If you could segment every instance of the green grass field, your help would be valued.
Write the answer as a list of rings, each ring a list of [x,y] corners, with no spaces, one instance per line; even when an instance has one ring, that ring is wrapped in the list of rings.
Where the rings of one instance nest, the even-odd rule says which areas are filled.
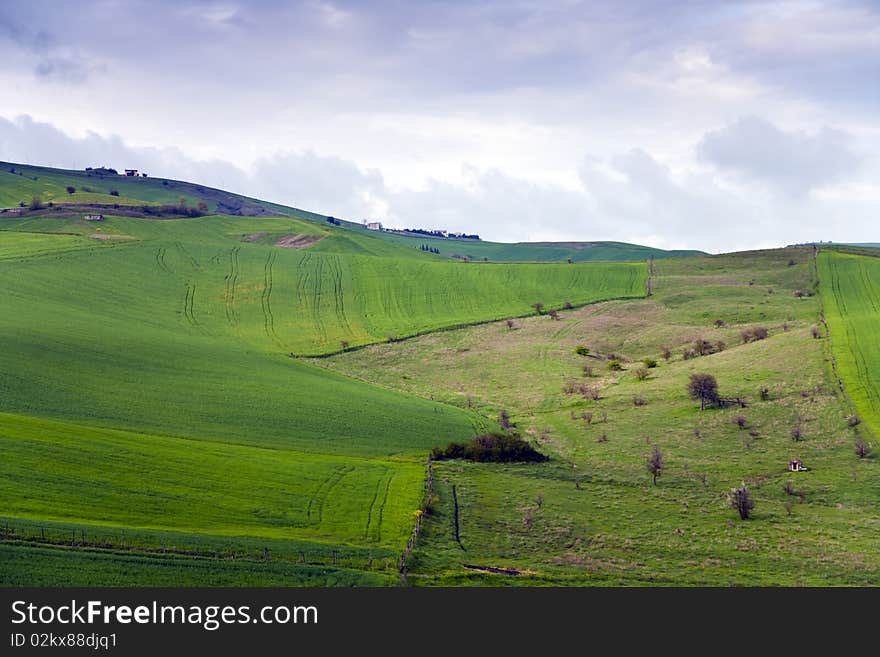
[[[859,416],[875,435],[880,435],[880,258],[824,251],[818,255],[818,263],[822,296],[825,301],[826,320],[832,337],[831,345],[839,375],[844,382],[847,394],[851,398]]]
[[[397,564],[423,498],[426,455],[433,446],[490,429],[495,422],[475,412],[347,378],[291,356],[291,352],[320,354],[339,350],[344,339],[352,346],[531,312],[536,300],[550,307],[644,294],[645,263],[490,265],[460,263],[401,247],[354,232],[292,218],[211,216],[196,219],[158,220],[109,216],[101,223],[72,216],[7,218],[0,221],[0,329],[5,345],[0,355],[0,521],[7,558],[0,567],[0,582],[147,584],[151,583],[377,585],[397,582]],[[39,554],[45,565],[16,570],[27,554]],[[284,239],[304,240],[300,249],[277,246]],[[86,569],[70,579],[57,579],[66,568]]]
[[[815,272],[811,249],[657,261],[654,295],[646,300],[607,302],[564,313],[560,322],[535,317],[518,321],[512,331],[503,322],[427,336],[399,345],[380,345],[320,361],[337,371],[492,416],[506,408],[519,429],[552,457],[548,464],[493,465],[446,462],[434,466],[438,500],[413,559],[408,582],[418,585],[846,585],[880,583],[877,561],[880,487],[876,459],[858,459],[852,449],[855,431],[847,425],[848,405],[827,375],[824,341],[811,338],[810,329],[820,315],[818,297],[795,298],[794,291],[814,285]],[[691,372],[714,373],[724,396],[746,398],[749,407],[705,410],[687,396],[685,385]],[[752,520],[742,521],[726,504],[726,492],[746,481],[757,503]],[[685,360],[681,355],[697,338],[727,343],[721,353]],[[655,487],[644,465],[653,444],[661,447],[667,466]],[[598,402],[563,392],[569,382],[586,383],[601,390]],[[740,330],[758,325],[769,329],[768,339],[742,344]],[[634,375],[645,357],[660,362],[645,381]],[[519,569],[516,576],[477,571],[462,564]],[[623,360],[624,370],[616,373],[606,368],[609,353]],[[801,457],[808,471],[788,473],[788,460]],[[592,357],[575,354],[577,345],[590,346]],[[743,430],[734,421],[740,413],[747,419]],[[795,427],[801,427],[801,440],[791,439]],[[584,377],[583,365],[593,366],[592,376]],[[672,351],[668,363],[662,356],[664,346]],[[782,490],[790,480],[793,495]]]

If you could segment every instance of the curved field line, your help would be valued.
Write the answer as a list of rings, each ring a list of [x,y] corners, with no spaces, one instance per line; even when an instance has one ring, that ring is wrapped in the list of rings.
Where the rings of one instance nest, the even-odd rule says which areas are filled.
[[[388,498],[391,484],[396,474],[396,471],[392,469],[391,474],[388,478],[385,488],[381,503],[379,507],[377,530],[377,536],[376,541],[381,542],[382,529],[383,521],[384,511]]]
[[[194,301],[196,289],[195,283],[186,282],[185,295],[183,303],[183,315],[185,320],[193,327],[198,327],[199,323],[194,314]]]
[[[369,540],[369,534],[371,526],[373,522],[373,511],[380,492],[383,487],[383,483],[385,483],[385,496],[387,497],[388,482],[386,482],[386,478],[390,479],[388,476],[389,470],[386,468],[383,469],[383,475],[377,480],[375,489],[369,506],[366,526],[365,527],[363,536],[364,540]],[[379,527],[379,535],[381,532],[381,527]]]
[[[330,261],[334,283],[334,291],[336,314],[339,323],[347,334],[352,334],[351,326],[345,312],[344,299],[344,287],[342,277],[342,268],[339,256],[334,256]]]
[[[239,271],[238,252],[241,247],[233,247],[230,251],[229,255],[230,265],[230,270],[225,279],[225,292],[224,297],[227,322],[232,326],[237,326],[239,322],[235,309],[235,292]]]
[[[264,265],[264,287],[261,296],[261,304],[264,317],[264,329],[267,336],[273,339],[276,343],[280,344],[274,325],[274,318],[271,308],[271,296],[273,285],[273,268],[276,256],[274,251],[271,250]]]
[[[307,521],[312,522],[313,513],[317,517],[316,524],[320,524],[323,520],[323,508],[327,497],[332,489],[348,474],[354,469],[353,466],[343,465],[335,468],[331,474],[321,483],[316,491],[310,498],[307,507]]]
[[[165,255],[167,250],[166,247],[159,246],[157,250],[156,255],[156,261],[159,268],[168,273],[172,273],[168,266],[165,260]]]

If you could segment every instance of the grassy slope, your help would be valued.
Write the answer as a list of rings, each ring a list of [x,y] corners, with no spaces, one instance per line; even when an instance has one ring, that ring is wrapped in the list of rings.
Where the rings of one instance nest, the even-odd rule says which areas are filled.
[[[810,249],[658,262],[654,296],[644,301],[604,303],[564,314],[560,323],[538,317],[519,321],[514,331],[499,323],[423,337],[401,345],[381,345],[322,361],[339,371],[491,414],[507,408],[520,428],[556,458],[545,464],[513,466],[442,463],[435,468],[439,501],[413,560],[410,582],[420,584],[806,584],[880,583],[880,567],[874,558],[880,545],[880,481],[874,459],[858,460],[852,452],[853,430],[846,426],[847,407],[827,378],[822,341],[809,337],[819,312],[817,298],[795,299],[794,290],[811,286],[815,275]],[[748,398],[750,408],[700,411],[684,390],[689,373],[699,371],[716,374],[723,394]],[[727,490],[746,480],[758,502],[753,521],[743,522],[724,504]],[[585,381],[601,388],[603,398],[596,403],[562,393],[566,381],[584,381],[582,365],[594,365],[594,376]],[[729,344],[723,353],[683,361],[680,349],[700,337]],[[657,487],[652,486],[644,464],[653,442],[662,448],[668,464]],[[623,373],[608,372],[602,358],[583,358],[573,352],[579,343],[604,356],[612,352],[630,360]],[[517,577],[479,573],[462,567],[463,563],[522,568],[527,574]],[[740,345],[739,330],[756,324],[770,328],[769,339]],[[634,378],[638,359],[654,357],[661,362],[646,382]],[[785,468],[791,457],[800,456],[810,471],[791,475]],[[453,484],[458,498],[461,547],[454,540]],[[781,488],[788,480],[803,497],[786,495]],[[805,439],[793,442],[790,431],[800,423]],[[669,364],[660,357],[664,345],[674,349]],[[741,431],[732,420],[743,413],[748,427]],[[766,385],[771,399],[761,402],[757,391]],[[645,398],[646,406],[634,407],[633,395]],[[728,327],[714,328],[715,319],[723,319]],[[593,413],[593,423],[584,422],[582,413]]]
[[[860,417],[875,435],[880,435],[880,327],[880,258],[823,251],[818,257],[820,282],[837,370]]]
[[[404,246],[418,249],[422,244],[439,250],[440,255],[459,258],[466,257],[472,261],[515,262],[564,262],[569,259],[575,262],[600,261],[623,261],[642,260],[695,255],[703,255],[698,251],[670,251],[637,245],[617,242],[583,242],[501,243],[478,240],[448,239],[416,235],[403,235],[385,232],[373,234],[384,240]]]
[[[336,350],[340,338],[365,341],[528,311],[535,298],[550,305],[641,293],[644,265],[550,265],[480,266],[453,262],[346,231],[285,218],[211,217],[193,220],[145,220],[113,216],[97,225],[74,217],[3,219],[0,232],[0,282],[4,311],[0,316],[4,347],[0,354],[0,485],[14,537],[43,535],[49,522],[117,537],[140,530],[144,547],[177,546],[198,537],[210,548],[229,540],[273,541],[272,554],[298,555],[290,540],[311,544],[301,551],[312,555],[320,544],[369,548],[372,552],[351,565],[359,569],[393,573],[393,555],[405,542],[422,492],[423,456],[432,445],[480,431],[491,423],[474,413],[344,378],[287,356],[292,349]],[[124,582],[157,583],[167,580],[155,554],[120,560],[108,552],[109,569],[132,568]],[[253,576],[217,561],[217,578],[208,578],[203,562],[174,561],[199,582],[229,581],[254,582]],[[98,562],[99,556],[54,548],[47,569]],[[274,247],[276,237],[307,233],[323,239],[304,251]],[[335,565],[338,555],[322,554],[316,562]],[[12,582],[13,572],[3,569],[0,581]]]
[[[205,201],[212,210],[216,210],[219,202],[231,207],[239,206],[250,209],[249,213],[258,212],[261,208],[274,214],[298,214],[296,210],[196,184],[166,179],[134,177],[115,175],[104,176],[79,170],[68,170],[11,163],[0,162],[0,207],[13,207],[22,202],[28,205],[33,197],[37,196],[45,203],[89,203],[131,205],[142,205],[146,203],[164,203],[177,204],[182,196],[189,206],[195,206],[201,201]],[[67,192],[68,185],[74,187],[77,191],[72,195]],[[119,196],[111,196],[110,191],[117,191]]]

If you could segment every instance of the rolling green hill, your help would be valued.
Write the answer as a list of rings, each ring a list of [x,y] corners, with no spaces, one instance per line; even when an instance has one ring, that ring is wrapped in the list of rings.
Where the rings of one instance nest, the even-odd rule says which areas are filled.
[[[666,250],[619,242],[559,242],[503,243],[466,239],[431,237],[415,234],[406,234],[384,231],[375,233],[382,239],[414,248],[424,245],[437,250],[444,256],[474,261],[511,262],[550,262],[629,261],[693,256],[707,254],[694,250]]]
[[[0,487],[5,565],[18,564],[16,572],[0,566],[0,582],[70,583],[168,583],[168,571],[188,583],[237,583],[386,584],[396,581],[397,564],[423,497],[424,459],[432,447],[490,429],[494,421],[471,411],[379,387],[322,369],[291,355],[320,354],[420,333],[533,312],[531,304],[541,301],[548,308],[644,294],[645,263],[495,265],[458,262],[391,243],[357,231],[298,218],[215,215],[188,219],[154,219],[106,214],[103,222],[84,222],[82,211],[54,211],[0,218],[0,420]],[[43,566],[22,567],[38,543]],[[60,573],[86,564],[92,569],[66,580]],[[249,560],[250,567],[226,562],[228,553]]]

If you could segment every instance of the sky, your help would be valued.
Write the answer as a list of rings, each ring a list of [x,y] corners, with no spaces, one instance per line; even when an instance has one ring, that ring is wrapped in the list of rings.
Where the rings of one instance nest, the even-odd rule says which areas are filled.
[[[497,241],[610,240],[720,252],[812,241],[880,241],[880,65],[880,2],[702,2],[695,0],[580,2],[576,0],[281,1],[111,0],[2,0],[0,16],[0,160],[73,168],[101,165],[140,169],[154,176],[190,180],[350,220],[376,219],[388,226],[457,229]]]

